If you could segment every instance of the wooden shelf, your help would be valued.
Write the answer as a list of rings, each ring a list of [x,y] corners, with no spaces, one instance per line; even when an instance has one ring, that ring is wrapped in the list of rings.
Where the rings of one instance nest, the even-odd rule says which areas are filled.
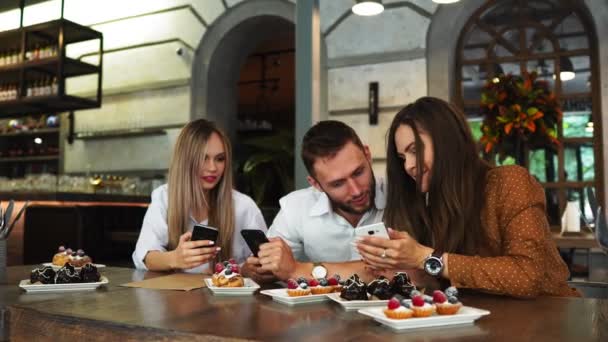
[[[33,135],[54,134],[59,133],[60,129],[58,128],[44,128],[42,129],[38,129],[30,130],[26,131],[12,132],[1,134],[0,133],[0,138],[5,137],[27,136]]]
[[[21,96],[14,100],[0,102],[0,117],[13,116],[21,116],[44,112],[62,112],[101,107],[102,87],[101,89],[102,60],[99,61],[99,65],[95,65],[67,57],[65,52],[69,44],[94,40],[99,41],[97,53],[102,54],[103,38],[102,33],[91,28],[61,18],[56,20],[7,31],[0,32],[0,45],[5,50],[19,53],[22,59],[29,52],[39,47],[43,48],[55,45],[57,56],[33,60],[24,60],[19,63],[0,66],[0,83],[16,85],[19,90]],[[79,97],[64,93],[66,79],[83,75],[97,75],[97,90],[94,100]],[[42,81],[57,78],[57,95],[49,96],[24,97],[27,87],[35,81]]]
[[[39,96],[23,97],[17,100],[15,100],[0,102],[0,117],[22,116],[23,114],[27,114],[47,112],[57,112],[93,108],[97,108],[101,105],[97,101],[69,95],[60,96],[56,95],[54,96]]]
[[[59,155],[49,155],[47,156],[36,156],[16,157],[0,158],[0,163],[5,163],[26,162],[35,162],[54,161],[59,159]]]

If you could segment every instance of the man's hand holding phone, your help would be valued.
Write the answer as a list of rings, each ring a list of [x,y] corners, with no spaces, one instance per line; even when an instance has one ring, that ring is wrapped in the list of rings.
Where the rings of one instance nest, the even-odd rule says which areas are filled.
[[[284,240],[278,237],[269,238],[270,242],[261,245],[258,255],[261,270],[271,272],[278,278],[282,280],[286,280],[291,277],[298,266],[298,264],[295,260],[291,249]]]
[[[211,240],[207,239],[203,240],[193,240],[193,233],[195,237],[199,236],[196,228],[201,226],[195,226],[193,232],[186,232],[180,236],[179,243],[176,249],[172,251],[172,260],[171,267],[174,269],[188,269],[196,267],[208,262],[215,258],[221,249],[221,247],[215,247],[216,238]]]

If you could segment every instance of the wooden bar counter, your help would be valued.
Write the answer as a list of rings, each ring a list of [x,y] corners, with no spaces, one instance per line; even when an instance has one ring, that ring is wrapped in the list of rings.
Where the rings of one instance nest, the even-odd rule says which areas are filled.
[[[491,314],[480,319],[473,325],[421,329],[396,333],[355,312],[346,312],[335,303],[329,302],[290,307],[275,302],[263,295],[232,297],[213,296],[206,288],[188,292],[141,289],[120,287],[123,283],[161,275],[161,273],[144,272],[123,268],[107,268],[102,273],[111,280],[107,287],[89,292],[30,294],[23,292],[17,285],[20,280],[28,278],[32,266],[8,267],[8,281],[0,287],[0,306],[6,310],[4,337],[12,341],[51,340],[65,341],[96,340],[114,341],[121,340],[222,341],[226,340],[331,341],[357,340],[366,341],[394,341],[407,339],[430,341],[491,341],[495,340],[516,341],[608,341],[608,300],[546,297],[533,300],[520,300],[496,296],[469,294],[461,297],[466,305],[490,310]]]

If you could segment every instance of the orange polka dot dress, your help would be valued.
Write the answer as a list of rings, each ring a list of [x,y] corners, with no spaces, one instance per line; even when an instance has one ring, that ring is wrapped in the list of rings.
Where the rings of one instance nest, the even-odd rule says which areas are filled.
[[[486,203],[481,213],[481,223],[489,239],[476,256],[469,256],[454,254],[448,254],[448,269],[450,280],[453,286],[481,290],[487,292],[525,298],[531,298],[544,295],[555,296],[581,296],[578,292],[567,285],[569,273],[566,265],[560,256],[551,235],[545,211],[545,197],[543,189],[527,170],[519,166],[502,166],[491,169],[487,174]]]

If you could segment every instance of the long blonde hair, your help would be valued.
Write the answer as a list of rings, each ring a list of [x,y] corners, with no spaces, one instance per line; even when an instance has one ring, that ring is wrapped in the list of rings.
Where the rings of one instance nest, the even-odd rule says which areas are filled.
[[[218,246],[222,248],[219,256],[221,260],[228,260],[232,253],[232,241],[234,230],[234,211],[232,193],[233,188],[232,171],[232,156],[230,142],[226,135],[213,123],[202,118],[188,123],[182,130],[176,142],[169,170],[168,181],[168,204],[169,250],[175,249],[179,243],[179,237],[186,232],[190,219],[190,215],[195,209],[207,207],[209,225],[219,229]],[[205,198],[198,174],[207,150],[207,142],[213,133],[218,134],[223,142],[225,151],[225,169],[219,183],[207,193],[209,198]]]

